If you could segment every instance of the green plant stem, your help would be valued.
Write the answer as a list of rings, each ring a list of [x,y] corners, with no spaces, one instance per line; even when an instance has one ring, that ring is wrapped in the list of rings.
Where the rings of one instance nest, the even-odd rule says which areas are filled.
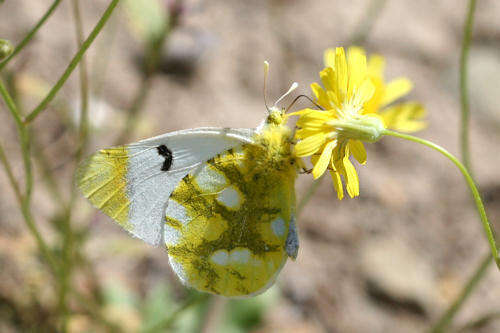
[[[451,304],[447,310],[432,328],[430,332],[437,333],[444,332],[448,328],[457,312],[462,306],[465,301],[478,284],[482,278],[485,274],[490,263],[492,261],[491,254],[488,252],[482,260],[479,267],[472,275],[467,282],[455,301]]]
[[[469,0],[466,21],[464,27],[460,60],[460,91],[461,113],[461,126],[460,141],[463,162],[466,168],[470,171],[471,167],[469,143],[469,132],[470,110],[468,91],[468,58],[470,47],[471,38],[476,4],[476,0]]]
[[[112,0],[92,31],[88,37],[83,43],[82,46],[73,58],[67,68],[48,94],[38,106],[26,117],[24,122],[27,124],[34,120],[49,104],[67,80],[82,58],[84,54],[93,42],[107,22],[120,0]]]
[[[477,331],[479,330],[492,321],[500,319],[500,311],[493,311],[482,316],[467,323],[459,329],[458,328],[458,332],[473,331]]]
[[[159,332],[163,332],[169,328],[185,310],[208,299],[212,295],[208,294],[196,294],[185,301],[185,303],[180,306],[175,310],[166,318],[157,324],[145,330],[145,332],[150,333]]]
[[[18,203],[21,204],[23,199],[22,200],[22,195],[20,190],[19,185],[16,180],[12,171],[12,168],[5,154],[5,152],[1,144],[0,146],[0,161],[4,166],[6,172],[10,183],[15,193]]]
[[[40,172],[41,172],[43,181],[47,189],[50,194],[58,204],[64,207],[65,210],[67,206],[66,203],[65,196],[62,191],[59,183],[57,178],[52,174],[52,167],[49,161],[49,159],[44,150],[43,145],[35,140],[32,141],[33,151],[33,157]]]
[[[463,164],[454,156],[445,149],[438,145],[426,140],[410,135],[387,130],[382,134],[400,138],[427,146],[441,153],[453,162],[459,169],[463,175],[470,189],[485,232],[491,249],[491,253],[499,269],[500,269],[500,260],[494,236],[489,222],[478,190],[471,176]]]
[[[460,60],[460,90],[461,112],[461,126],[460,137],[462,161],[467,170],[472,174],[469,144],[469,127],[470,111],[467,84],[468,80],[467,69],[468,71],[468,57],[470,46],[476,1],[470,0],[469,3],[464,28]],[[479,263],[476,269],[459,294],[433,327],[432,332],[442,332],[448,328],[456,314],[463,305],[465,301],[479,284],[491,262],[491,256],[488,252]]]
[[[8,57],[2,62],[0,64],[0,71],[25,47],[32,39],[34,36],[47,20],[52,14],[62,1],[60,0],[55,0],[52,4],[47,11],[37,23],[27,35],[15,48],[12,54]]]
[[[91,318],[95,321],[99,323],[106,328],[105,332],[122,332],[125,330],[115,323],[110,321],[105,317],[103,315],[98,305],[96,305],[93,301],[88,299],[84,297],[76,291],[72,290],[71,293],[82,307],[88,312]]]
[[[355,30],[353,34],[351,45],[361,45],[365,43],[369,34],[372,30],[373,26],[380,15],[386,4],[387,0],[371,0],[366,11],[364,17],[360,21]]]
[[[79,136],[79,146],[76,155],[76,163],[80,162],[81,159],[86,147],[88,135],[88,107],[89,95],[88,80],[87,63],[85,55],[83,55],[79,66],[80,90],[80,97],[81,101],[80,106],[80,120],[78,132]],[[76,38],[78,48],[82,48],[84,41],[83,25],[80,10],[79,0],[73,0],[72,3],[73,14],[75,22]]]
[[[306,191],[304,195],[298,203],[297,206],[296,214],[297,218],[298,219],[303,210],[312,197],[313,195],[317,190],[322,181],[323,177],[320,178],[315,180],[309,186]]]
[[[75,252],[75,245],[73,232],[71,224],[73,207],[75,202],[76,196],[75,186],[72,186],[67,210],[65,210],[61,225],[63,238],[62,251],[63,260],[61,267],[61,284],[59,289],[58,308],[62,318],[63,331],[67,330],[67,326],[69,314],[68,308],[66,303],[68,292],[70,288],[73,266],[73,260]],[[80,120],[78,130],[78,145],[75,156],[76,165],[80,162],[82,156],[86,146],[88,134],[88,79],[85,55],[83,55],[79,64],[80,94]],[[83,26],[80,10],[79,0],[71,0],[72,8],[75,25],[75,33],[78,50],[82,48],[84,43]]]
[[[31,214],[30,208],[31,196],[33,184],[33,178],[31,161],[30,156],[30,140],[28,130],[22,121],[21,117],[14,102],[5,87],[2,81],[0,81],[0,94],[4,100],[9,110],[15,121],[20,140],[25,174],[25,190],[20,203],[22,215],[28,228],[36,240],[40,251],[46,260],[53,272],[57,274],[57,264],[48,246],[42,237],[37,227]]]

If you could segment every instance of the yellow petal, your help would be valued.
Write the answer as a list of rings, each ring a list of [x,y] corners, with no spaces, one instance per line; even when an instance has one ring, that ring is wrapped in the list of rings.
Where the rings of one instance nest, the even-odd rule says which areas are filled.
[[[311,155],[310,160],[310,161],[314,168],[314,164],[315,166],[320,156],[319,154],[313,154],[315,155]]]
[[[324,63],[325,67],[330,67],[335,68],[335,50],[332,48],[328,48],[324,53]]]
[[[357,161],[361,164],[365,164],[367,159],[367,155],[366,151],[362,142],[358,140],[349,140],[348,144],[349,150]]]
[[[301,115],[297,122],[297,126],[303,128],[318,128],[323,126],[325,122],[334,118],[335,118],[335,113],[332,111],[310,110],[310,112],[306,112]]]
[[[327,168],[332,155],[332,151],[335,146],[336,146],[337,142],[336,140],[335,140],[328,143],[327,144],[323,150],[320,157],[319,158],[316,162],[312,171],[313,177],[315,179],[319,178],[326,170]]]
[[[384,95],[381,101],[381,107],[386,105],[407,94],[413,87],[412,82],[405,78],[400,78],[394,80],[387,84]]]
[[[342,107],[343,99],[339,99],[337,94],[332,91],[327,91],[327,95],[329,100],[333,107],[340,108]]]
[[[348,74],[348,70],[346,58],[344,50],[342,47],[336,48],[335,61],[336,87],[337,89],[333,91],[338,95],[339,102],[345,101],[347,94],[348,83],[349,79]]]
[[[342,173],[343,169],[342,162],[346,154],[346,150],[347,142],[343,141],[342,142],[338,142],[336,147],[333,149],[332,153],[331,164],[331,168],[335,171]]]
[[[349,50],[347,59],[348,63],[349,78],[348,87],[348,99],[352,96],[355,90],[359,87],[366,77],[367,73],[366,55],[362,49],[358,48],[350,48]]]
[[[340,175],[339,173],[334,171],[330,171],[331,176],[334,187],[337,193],[338,199],[341,200],[343,199],[344,195],[343,187]]]
[[[318,134],[322,131],[317,129],[311,129],[307,128],[305,129],[300,129],[296,130],[295,135],[295,139],[300,140],[304,139],[310,136]]]
[[[334,91],[335,86],[336,86],[334,70],[330,67],[325,67],[320,73],[319,72],[321,81],[324,87],[327,91]]]
[[[371,75],[370,79],[373,85],[374,85],[375,91],[371,99],[366,102],[361,113],[364,114],[378,113],[380,107],[380,103],[384,94],[385,89],[385,85],[382,79],[372,76]]]
[[[316,83],[312,83],[310,87],[314,94],[317,100],[317,103],[321,106],[326,109],[330,109],[332,106],[325,91],[320,85]]]
[[[355,105],[363,105],[370,100],[373,96],[375,92],[375,86],[374,86],[369,78],[366,78],[361,84],[358,88],[355,93],[354,101]]]
[[[310,136],[298,142],[295,146],[294,150],[297,157],[303,157],[311,155],[317,152],[326,141],[326,137],[324,133],[320,133],[315,135]]]
[[[369,75],[373,78],[378,78],[383,80],[384,76],[385,64],[385,60],[382,56],[378,55],[374,54],[376,55],[371,55],[368,61],[368,71]]]
[[[344,171],[345,169],[345,175],[346,185],[347,191],[351,198],[353,198],[359,195],[359,181],[357,173],[354,167],[348,158],[347,156],[343,161]]]
[[[381,112],[381,115],[387,128],[388,128],[403,132],[415,132],[423,129],[428,125],[423,119],[426,114],[426,110],[420,103],[412,102],[405,103],[399,104],[390,107]]]
[[[305,109],[300,110],[290,113],[286,114],[289,116],[291,116],[297,115],[301,116],[310,112],[316,111],[318,110],[307,108]]]

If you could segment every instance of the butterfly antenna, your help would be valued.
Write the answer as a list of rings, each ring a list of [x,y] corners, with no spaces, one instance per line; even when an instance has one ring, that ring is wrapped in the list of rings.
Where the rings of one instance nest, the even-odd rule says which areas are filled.
[[[324,108],[319,105],[310,98],[309,96],[303,94],[298,96],[297,96],[286,109],[285,112],[286,114],[294,104],[301,98],[305,98],[311,102],[314,105],[320,109],[324,111]]]
[[[271,113],[271,111],[267,103],[267,80],[269,69],[269,63],[266,61],[264,61],[264,77],[263,94],[265,106],[268,112]]]
[[[297,82],[293,82],[293,83],[287,92],[283,95],[274,103],[273,107],[276,107],[279,102],[281,101],[288,95],[296,89],[298,88],[299,84]]]

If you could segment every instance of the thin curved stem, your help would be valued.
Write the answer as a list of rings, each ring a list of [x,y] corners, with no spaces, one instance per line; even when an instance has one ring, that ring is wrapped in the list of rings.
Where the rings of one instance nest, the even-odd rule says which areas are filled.
[[[462,306],[465,301],[481,280],[483,276],[484,276],[491,261],[491,254],[488,252],[482,260],[479,267],[474,272],[467,282],[455,301],[451,304],[447,310],[443,315],[431,329],[431,332],[435,333],[444,332],[448,328],[457,312]]]
[[[499,269],[500,269],[500,259],[498,255],[498,251],[492,229],[489,222],[478,190],[471,176],[463,164],[454,156],[442,147],[427,140],[410,135],[387,130],[382,134],[400,138],[422,144],[431,148],[441,153],[453,162],[459,169],[463,175],[470,189],[485,232],[491,249],[491,253]]]
[[[476,331],[482,328],[488,324],[492,321],[500,319],[500,311],[492,311],[483,315],[477,319],[472,320],[456,331],[459,332],[467,332]]]
[[[21,197],[20,208],[26,224],[28,228],[36,240],[40,251],[49,265],[53,272],[57,272],[57,264],[49,247],[41,235],[35,223],[30,210],[31,196],[33,184],[33,177],[30,153],[30,139],[28,130],[22,121],[20,114],[12,98],[5,87],[2,81],[0,79],[0,93],[15,121],[20,141],[25,174],[25,189],[24,193]]]
[[[375,23],[379,17],[385,6],[388,0],[371,0],[365,13],[363,18],[359,22],[356,28],[352,38],[350,44],[355,45],[361,45],[365,43]]]
[[[120,0],[112,0],[100,19],[88,37],[83,43],[82,46],[75,55],[66,69],[60,78],[52,88],[48,94],[44,99],[26,118],[24,122],[27,124],[34,120],[47,106],[52,100],[67,80],[82,58],[84,54],[91,45],[110,17],[113,11],[118,4]]]
[[[464,28],[460,60],[460,91],[461,113],[461,127],[460,140],[462,155],[462,159],[465,166],[470,172],[471,169],[470,153],[469,144],[469,130],[470,110],[467,81],[468,83],[468,58],[470,46],[476,4],[476,0],[470,0],[468,6],[467,16]]]
[[[461,113],[461,120],[460,141],[462,160],[468,171],[472,174],[472,170],[469,146],[469,127],[470,111],[467,84],[468,80],[468,57],[470,46],[476,1],[470,0],[467,11],[466,19],[464,24],[461,53],[460,58],[460,91]],[[472,275],[464,286],[462,290],[455,300],[450,304],[448,308],[432,328],[432,332],[441,332],[447,329],[451,324],[453,319],[464,303],[485,275],[487,269],[492,261],[490,253],[486,253],[484,257],[480,262]]]
[[[304,195],[297,205],[296,214],[297,219],[298,219],[303,210],[312,197],[313,195],[316,191],[321,183],[321,182],[324,177],[321,177],[321,178],[314,180],[311,184],[307,189]]]
[[[60,274],[60,282],[58,296],[58,310],[60,314],[62,327],[63,331],[67,331],[70,312],[68,311],[67,300],[72,278],[74,264],[73,259],[76,248],[72,226],[72,210],[76,196],[75,185],[71,190],[68,206],[65,210],[64,217],[61,222],[61,230],[63,235],[62,248],[62,256]],[[79,66],[80,92],[80,114],[78,136],[78,145],[75,158],[76,162],[79,163],[85,148],[87,140],[88,126],[88,88],[87,69],[85,55],[82,56]],[[81,49],[84,41],[83,26],[80,10],[79,0],[71,0],[73,15],[75,25],[75,33],[77,45],[77,49]]]
[[[170,315],[160,322],[152,327],[145,329],[145,332],[149,333],[158,332],[162,332],[171,327],[171,326],[177,319],[185,310],[210,298],[213,295],[207,294],[198,294],[193,296],[192,296],[185,301],[185,303],[180,306],[170,314]]]
[[[52,14],[62,1],[60,0],[55,0],[42,17],[32,29],[20,43],[15,48],[12,54],[8,57],[2,62],[0,64],[0,71],[25,47],[31,40],[37,32],[43,25]]]
[[[17,181],[14,176],[10,163],[1,144],[0,145],[0,162],[3,164],[9,180],[14,191],[19,204],[21,204],[23,199],[22,200],[22,195]]]

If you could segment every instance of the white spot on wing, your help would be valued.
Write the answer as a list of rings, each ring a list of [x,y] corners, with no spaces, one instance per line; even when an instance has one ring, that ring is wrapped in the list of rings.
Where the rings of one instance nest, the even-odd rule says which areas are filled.
[[[167,224],[165,224],[164,229],[164,238],[165,244],[167,247],[177,245],[181,237],[181,235],[180,231]]]
[[[271,222],[271,227],[275,235],[279,237],[282,237],[285,233],[286,228],[285,227],[285,221],[280,217],[277,218]]]
[[[241,200],[239,192],[233,187],[229,187],[225,189],[217,195],[217,200],[221,203],[227,207],[232,209],[236,209],[240,206]]]
[[[213,169],[209,164],[205,164],[201,169],[196,175],[194,179],[202,191],[211,192],[215,192],[219,191],[227,185],[227,182],[225,176],[219,172]]]
[[[230,261],[235,263],[244,264],[248,263],[251,253],[248,248],[237,248],[239,249],[234,249],[230,254]]]
[[[191,221],[191,219],[188,214],[185,207],[180,204],[174,200],[170,199],[168,203],[167,207],[165,211],[165,215],[180,222],[184,225],[185,225]]]
[[[211,257],[211,260],[217,264],[222,265],[227,265],[229,258],[228,252],[225,250],[219,250],[215,252],[214,252]]]

